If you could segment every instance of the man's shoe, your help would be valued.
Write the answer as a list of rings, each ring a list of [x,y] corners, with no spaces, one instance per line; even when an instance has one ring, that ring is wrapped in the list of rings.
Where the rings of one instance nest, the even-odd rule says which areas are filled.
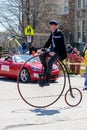
[[[42,81],[43,80],[39,81],[39,86],[43,87],[44,80]]]
[[[43,83],[43,86],[49,86],[49,82],[45,80]]]
[[[39,82],[39,84],[41,87],[45,86],[49,86],[49,82],[47,81],[42,81],[44,82]]]

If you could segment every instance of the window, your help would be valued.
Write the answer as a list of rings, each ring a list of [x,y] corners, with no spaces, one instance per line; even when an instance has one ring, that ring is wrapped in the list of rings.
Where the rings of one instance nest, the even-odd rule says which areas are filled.
[[[78,8],[81,8],[81,1],[83,0],[78,0]]]
[[[83,7],[87,7],[87,0],[83,0]]]
[[[83,8],[87,7],[87,0],[78,0],[78,8]]]
[[[64,3],[64,12],[68,13],[69,11],[69,4],[68,0],[65,0]]]
[[[61,15],[64,14],[68,14],[69,12],[69,1],[67,0],[61,0],[60,4],[59,2],[59,6],[58,9],[59,7],[59,12]]]
[[[77,32],[77,40],[79,43],[86,42],[86,21],[84,20],[80,20],[82,21],[78,21]]]

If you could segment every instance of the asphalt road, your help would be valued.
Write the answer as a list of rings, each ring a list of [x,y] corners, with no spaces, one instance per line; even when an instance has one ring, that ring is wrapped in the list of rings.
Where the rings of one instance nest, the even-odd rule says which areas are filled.
[[[54,104],[52,106],[42,109],[40,109],[34,108],[28,105],[21,99],[17,89],[17,85],[16,80],[8,79],[0,77],[0,130],[44,130],[48,129],[53,130],[87,130],[87,91],[83,91],[84,77],[78,76],[74,76],[72,77],[71,78],[71,82],[73,87],[76,87],[80,89],[82,93],[83,97],[82,101],[79,105],[75,107],[71,107],[66,104],[63,96]]]

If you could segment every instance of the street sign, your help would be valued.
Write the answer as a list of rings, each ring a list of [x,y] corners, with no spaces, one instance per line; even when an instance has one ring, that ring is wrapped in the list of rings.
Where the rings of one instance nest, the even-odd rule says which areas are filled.
[[[25,29],[24,32],[26,37],[27,36],[34,36],[34,30],[29,24]]]
[[[30,43],[31,43],[31,36],[27,36],[27,42]]]

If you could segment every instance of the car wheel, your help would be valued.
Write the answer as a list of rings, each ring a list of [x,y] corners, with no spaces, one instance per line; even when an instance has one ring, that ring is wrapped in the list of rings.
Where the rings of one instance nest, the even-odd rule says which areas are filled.
[[[20,79],[21,81],[26,83],[27,82],[29,81],[30,77],[28,70],[25,68],[23,68],[20,73]]]

